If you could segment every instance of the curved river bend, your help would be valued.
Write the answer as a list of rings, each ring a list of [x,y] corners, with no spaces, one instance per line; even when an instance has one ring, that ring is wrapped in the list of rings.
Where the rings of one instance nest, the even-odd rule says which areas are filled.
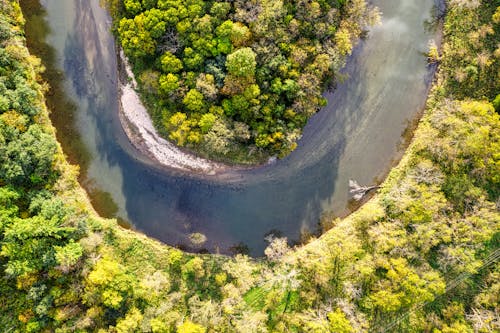
[[[349,213],[348,179],[353,178],[366,185],[381,179],[400,156],[405,131],[423,108],[434,70],[428,67],[425,55],[430,40],[438,36],[437,32],[429,28],[433,19],[435,0],[374,0],[383,14],[382,24],[370,30],[368,37],[357,46],[345,70],[349,78],[332,93],[326,93],[329,104],[309,121],[298,147],[290,156],[273,164],[251,170],[231,172],[220,179],[206,179],[159,169],[132,147],[122,129],[118,117],[117,62],[113,39],[109,31],[110,19],[97,0],[41,0],[41,7],[33,0],[22,1],[27,21],[28,40],[42,42],[43,51],[31,46],[32,52],[42,57],[48,68],[54,66],[51,77],[53,120],[58,130],[58,137],[73,163],[79,163],[82,169],[81,181],[98,208],[133,224],[134,228],[169,244],[189,247],[188,234],[202,232],[209,240],[201,247],[209,251],[229,252],[231,247],[244,244],[253,255],[261,255],[266,245],[264,236],[271,231],[297,241],[302,234],[316,232],[321,214],[327,213],[339,216]]]

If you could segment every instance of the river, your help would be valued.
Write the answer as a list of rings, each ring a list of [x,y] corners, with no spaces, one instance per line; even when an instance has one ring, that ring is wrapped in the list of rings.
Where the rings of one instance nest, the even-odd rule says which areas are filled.
[[[439,33],[433,28],[435,20],[435,0],[375,0],[383,15],[382,24],[372,28],[355,49],[344,71],[348,78],[333,91],[325,93],[329,105],[310,119],[296,150],[289,156],[272,164],[250,170],[229,172],[224,178],[212,179],[161,169],[132,147],[121,127],[118,116],[117,62],[113,39],[109,31],[111,20],[96,0],[22,0],[21,4],[27,20],[26,31],[30,51],[42,59],[47,68],[45,78],[51,85],[47,103],[52,111],[51,118],[58,132],[58,138],[71,163],[81,165],[80,182],[87,191],[95,207],[102,215],[117,217],[122,223],[161,241],[193,251],[229,253],[246,248],[253,255],[261,255],[266,245],[264,238],[268,233],[288,237],[291,243],[299,241],[304,236],[318,231],[318,223],[322,215],[345,216],[355,208],[348,195],[348,182],[350,178],[367,185],[380,182],[401,156],[409,136],[408,131],[424,107],[434,69],[428,66],[425,54],[430,39],[437,39]],[[201,233],[207,236],[206,244],[195,246],[188,240],[191,233]]]

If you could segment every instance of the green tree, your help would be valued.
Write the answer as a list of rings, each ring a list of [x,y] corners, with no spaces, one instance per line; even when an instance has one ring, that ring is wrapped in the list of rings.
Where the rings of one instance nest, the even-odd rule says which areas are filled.
[[[4,233],[3,232],[4,227],[12,222],[14,217],[18,214],[19,209],[17,205],[16,206],[16,201],[20,198],[20,194],[12,188],[8,187],[0,187],[0,233]]]
[[[158,9],[154,8],[146,11],[140,14],[144,16],[144,25],[145,29],[149,32],[152,37],[157,39],[161,37],[165,34],[166,30],[166,23],[164,19],[164,13]]]
[[[52,136],[44,132],[40,126],[36,125],[32,125],[28,130],[19,136],[16,140],[10,142],[3,148],[0,140],[0,151],[4,150],[0,158],[0,179],[16,185],[39,185],[48,182],[53,173],[51,168],[54,161],[57,150],[56,143]]]
[[[215,83],[215,79],[213,75],[211,74],[200,74],[197,79],[196,84],[196,89],[203,93],[203,94],[207,99],[212,100],[216,99],[218,91],[216,86]]]
[[[187,137],[191,129],[191,124],[187,119],[187,115],[181,112],[177,112],[168,119],[166,126],[170,133],[169,136],[170,139],[175,141],[178,145],[183,146],[187,143]]]
[[[500,113],[500,94],[498,94],[495,98],[492,103],[497,113]]]
[[[187,109],[193,112],[198,112],[202,111],[205,107],[204,97],[202,93],[195,89],[191,89],[186,95],[183,100],[183,103]]]
[[[432,301],[434,297],[443,293],[445,289],[445,283],[437,272],[429,271],[418,274],[410,267],[405,259],[401,258],[391,259],[383,265],[386,270],[387,268],[386,279],[380,282],[377,288],[378,290],[370,295],[370,298],[378,309],[383,312],[393,312],[403,308],[407,308],[414,304]]]
[[[193,48],[188,47],[184,49],[184,57],[183,59],[184,63],[188,69],[195,70],[199,68],[203,63],[204,62],[204,58],[200,53],[196,52]]]
[[[167,73],[176,73],[183,69],[182,61],[177,58],[176,56],[169,52],[166,52],[161,58],[161,62],[162,70]]]
[[[344,313],[339,309],[337,309],[333,312],[330,312],[327,316],[330,323],[330,328],[331,332],[340,333],[353,333],[354,331],[349,321],[346,317]]]
[[[72,240],[68,241],[70,242],[62,246],[54,246],[55,252],[55,258],[57,262],[60,266],[63,272],[68,272],[79,260],[83,254],[83,250],[80,244],[76,243]]]
[[[165,94],[169,95],[174,92],[179,88],[179,79],[177,75],[171,73],[166,74],[166,75],[162,74],[159,79],[159,87],[161,92]]]
[[[340,54],[344,56],[350,54],[352,51],[352,47],[351,38],[350,34],[348,30],[344,28],[342,28],[337,31],[335,35],[335,41]]]
[[[133,58],[138,58],[146,56],[153,55],[156,47],[156,43],[153,39],[149,31],[147,31],[144,25],[144,16],[140,15],[133,18],[135,19],[122,18],[119,23],[118,30],[122,47],[127,55]]]
[[[201,116],[199,123],[199,126],[202,132],[202,133],[206,133],[211,129],[217,118],[214,114],[210,113],[207,113]]]
[[[124,5],[127,12],[128,13],[133,16],[137,15],[142,9],[141,4],[139,0],[124,0]]]
[[[233,24],[230,36],[231,41],[235,47],[238,47],[248,43],[247,42],[251,39],[251,33],[247,26],[246,26],[240,22],[237,22]]]
[[[254,76],[256,67],[256,55],[251,48],[246,47],[237,50],[229,55],[228,55],[226,63],[226,67],[229,73],[236,76],[241,77],[250,77]]]
[[[204,136],[205,145],[209,150],[223,155],[228,153],[230,149],[229,148],[231,144],[234,137],[234,134],[222,120],[217,119],[213,124],[211,129]]]
[[[142,0],[142,7],[147,10],[153,9],[156,5],[157,4],[157,0]]]
[[[210,14],[220,20],[226,17],[229,12],[230,12],[231,8],[231,4],[226,2],[214,2],[211,7],[210,10]]]
[[[101,304],[112,309],[119,309],[126,301],[131,300],[127,297],[137,285],[136,280],[126,272],[125,267],[109,256],[106,256],[99,260],[95,265],[87,277],[86,296],[84,299],[89,305],[97,304]]]
[[[188,319],[189,320],[184,321],[182,324],[177,327],[177,333],[204,333],[206,332],[206,328],[193,322]]]
[[[116,329],[117,333],[131,333],[136,332],[139,327],[143,318],[141,311],[134,307],[130,310],[129,311],[123,319],[118,320],[116,327]]]
[[[15,218],[5,229],[0,256],[9,259],[4,270],[9,275],[15,277],[47,271],[56,265],[56,260],[55,256],[56,250],[55,246],[63,246],[74,234],[76,229],[63,226],[64,219],[50,215],[38,215],[28,218]],[[48,201],[46,205],[51,204]]]

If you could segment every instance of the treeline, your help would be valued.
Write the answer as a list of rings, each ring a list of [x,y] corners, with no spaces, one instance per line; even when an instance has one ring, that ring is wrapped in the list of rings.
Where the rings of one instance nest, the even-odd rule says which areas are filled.
[[[76,207],[65,203],[66,199],[62,194],[68,186],[76,186],[75,170],[66,164],[49,121],[43,94],[47,88],[40,83],[40,74],[43,69],[40,60],[30,55],[25,45],[23,27],[24,21],[18,2],[1,0],[0,5],[0,276],[0,331],[7,332],[14,330],[28,332],[40,331],[46,327],[57,310],[57,302],[68,304],[80,302],[72,287],[79,277],[73,269],[83,255],[83,248],[78,241],[86,232],[87,226],[84,218]]]
[[[116,34],[138,77],[142,94],[160,133],[182,146],[191,148],[206,156],[236,162],[254,162],[260,158],[271,155],[285,156],[294,149],[308,118],[327,102],[321,95],[328,84],[333,81],[364,27],[373,22],[377,15],[368,10],[364,0],[274,1],[266,0],[236,1],[169,0],[127,0],[111,2]]]
[[[484,41],[498,39],[500,26],[496,19],[500,13],[499,4],[487,0],[471,2],[449,1],[440,71],[413,141],[399,166],[392,171],[378,194],[358,211],[346,219],[325,221],[325,235],[297,249],[289,249],[284,239],[274,239],[266,250],[266,260],[253,260],[241,255],[234,257],[187,254],[117,226],[115,222],[100,219],[90,212],[88,202],[76,181],[75,172],[63,159],[43,105],[42,86],[36,82],[40,68],[39,62],[27,53],[22,35],[22,17],[16,0],[0,0],[0,44],[0,80],[5,103],[0,116],[0,275],[0,330],[8,332],[200,332],[431,332],[435,333],[494,332],[499,330],[500,267],[499,263],[500,120],[491,103],[497,96],[499,83],[489,83],[490,89],[477,82],[484,93],[478,97],[477,91],[453,81],[459,65],[466,66],[464,59],[474,60],[492,44]],[[483,38],[480,48],[457,47],[471,42],[468,37],[486,26],[491,26],[491,33]],[[21,94],[32,97],[31,108],[24,108],[16,98]],[[498,57],[492,57],[489,70],[498,76]]]

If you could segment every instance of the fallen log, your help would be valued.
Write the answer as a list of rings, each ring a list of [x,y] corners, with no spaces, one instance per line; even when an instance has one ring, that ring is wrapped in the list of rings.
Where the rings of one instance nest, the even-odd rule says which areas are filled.
[[[354,200],[359,201],[371,190],[379,188],[381,186],[376,185],[372,186],[360,186],[358,182],[355,180],[350,179],[349,182],[349,192],[353,197]]]

